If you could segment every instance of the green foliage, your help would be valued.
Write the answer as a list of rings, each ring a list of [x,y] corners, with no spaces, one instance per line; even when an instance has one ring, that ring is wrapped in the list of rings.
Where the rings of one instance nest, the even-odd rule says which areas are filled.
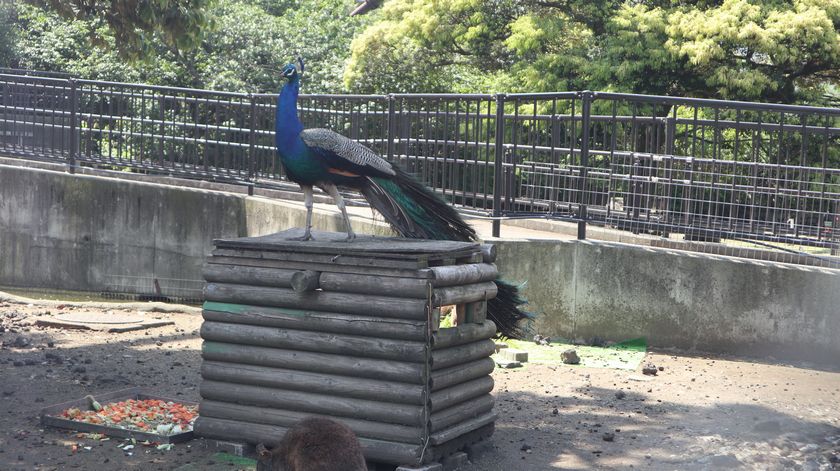
[[[307,69],[306,92],[334,92],[341,89],[345,62],[350,50],[350,42],[355,32],[371,21],[374,17],[347,17],[347,6],[344,0],[316,0],[251,2],[240,0],[213,3],[207,10],[208,20],[200,35],[201,40],[197,48],[188,51],[169,41],[161,34],[146,35],[143,54],[128,62],[119,46],[120,38],[110,26],[95,16],[69,20],[51,9],[25,4],[16,5],[20,15],[15,24],[21,32],[14,57],[18,66],[40,70],[63,71],[84,78],[218,89],[245,92],[275,92],[281,85],[280,69],[300,54],[312,66]],[[4,31],[0,22],[0,37]]]
[[[381,19],[356,38],[344,81],[350,89],[381,92],[394,91],[390,86],[399,85],[401,90],[433,90],[462,91],[465,83],[484,91],[488,86],[500,91],[553,91],[590,89],[785,102],[819,102],[827,90],[826,84],[840,80],[840,4],[835,0],[741,0],[669,2],[660,1],[512,0],[479,1],[391,0],[382,10]]]
[[[65,18],[90,22],[97,26],[87,31],[92,34],[91,39],[104,45],[115,46],[122,58],[133,58],[148,57],[155,47],[155,43],[162,43],[169,49],[181,52],[193,50],[200,45],[205,31],[213,24],[208,11],[211,6],[211,0],[157,0],[153,1],[133,0],[108,1],[104,0],[29,0],[33,4],[47,6],[53,11]],[[113,37],[113,43],[108,42]]]

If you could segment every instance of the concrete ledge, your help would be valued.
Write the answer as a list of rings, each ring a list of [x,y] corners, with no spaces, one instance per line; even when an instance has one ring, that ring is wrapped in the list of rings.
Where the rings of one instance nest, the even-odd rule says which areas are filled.
[[[804,358],[819,361],[840,357],[840,270],[804,266],[617,243],[568,240],[490,240],[498,245],[498,265],[506,280],[527,282],[523,289],[538,317],[534,328],[546,336],[585,339],[597,336],[611,341],[645,336],[651,345],[717,352],[771,354],[777,358]],[[215,238],[265,234],[304,224],[303,204],[231,192],[182,187],[94,175],[66,174],[63,170],[0,165],[0,285],[99,292],[155,293],[178,297],[200,297],[203,284],[200,270]],[[350,208],[356,232],[390,235],[387,225],[373,217],[367,208]],[[339,214],[332,205],[317,204],[313,224],[321,230],[344,230]]]

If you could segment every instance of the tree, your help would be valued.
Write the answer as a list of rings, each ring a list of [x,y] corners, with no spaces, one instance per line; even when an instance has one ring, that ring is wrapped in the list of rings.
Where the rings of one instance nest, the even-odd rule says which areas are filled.
[[[204,33],[211,22],[208,12],[212,0],[158,0],[154,1],[136,0],[28,0],[33,4],[48,7],[65,18],[93,22],[97,27],[93,29],[93,40],[108,41],[99,26],[105,25],[113,37],[114,44],[123,58],[145,57],[150,53],[155,39],[159,41],[176,54],[182,54],[199,46]]]
[[[386,92],[385,86],[399,84],[408,89],[421,89],[431,84],[437,90],[487,91],[486,87],[501,91],[556,91],[589,89],[784,102],[820,102],[827,85],[840,79],[840,4],[835,0],[725,0],[721,1],[607,0],[460,0],[443,3],[435,0],[389,0],[381,11],[381,19],[356,38],[344,81],[350,89]],[[429,84],[428,72],[432,71],[434,82]],[[382,74],[375,80],[369,78],[376,73]]]

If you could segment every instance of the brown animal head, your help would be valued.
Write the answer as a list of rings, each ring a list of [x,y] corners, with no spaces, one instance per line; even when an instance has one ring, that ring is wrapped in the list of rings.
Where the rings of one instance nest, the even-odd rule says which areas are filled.
[[[271,471],[367,471],[365,460],[358,439],[352,430],[345,425],[329,419],[312,417],[304,419],[289,429],[279,444],[270,451],[261,445],[256,448],[261,457],[266,460],[270,459],[272,464]]]

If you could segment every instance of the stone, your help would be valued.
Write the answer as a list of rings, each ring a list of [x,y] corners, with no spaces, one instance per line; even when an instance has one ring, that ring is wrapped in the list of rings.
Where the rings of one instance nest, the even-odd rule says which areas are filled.
[[[441,464],[443,468],[443,471],[454,471],[463,466],[467,465],[469,461],[467,453],[459,451],[452,454],[446,457],[441,460]]]
[[[523,363],[528,361],[528,352],[523,350],[513,349],[508,348],[501,352],[502,357],[509,361],[523,362]]]
[[[12,345],[13,347],[18,348],[28,348],[31,344],[31,340],[23,336],[17,336],[14,341]]]
[[[561,359],[563,363],[568,364],[580,364],[580,359],[575,349],[567,349],[561,353]]]
[[[442,464],[438,463],[430,463],[425,465],[415,466],[401,466],[397,467],[395,471],[443,471],[444,469]]]
[[[651,363],[649,363],[644,366],[641,372],[646,375],[653,376],[657,375],[658,371],[659,371],[655,365]]]
[[[742,464],[734,455],[730,454],[723,455],[716,455],[710,458],[710,465],[717,469],[741,469]]]
[[[615,397],[620,400],[625,398],[626,397],[626,393],[623,391],[618,391],[615,393]]]
[[[605,432],[602,437],[603,440],[609,442],[613,442],[615,438],[615,434],[611,432]]]
[[[522,367],[522,366],[521,362],[515,361],[510,361],[502,359],[501,359],[496,360],[497,367],[505,369],[518,368]]]

